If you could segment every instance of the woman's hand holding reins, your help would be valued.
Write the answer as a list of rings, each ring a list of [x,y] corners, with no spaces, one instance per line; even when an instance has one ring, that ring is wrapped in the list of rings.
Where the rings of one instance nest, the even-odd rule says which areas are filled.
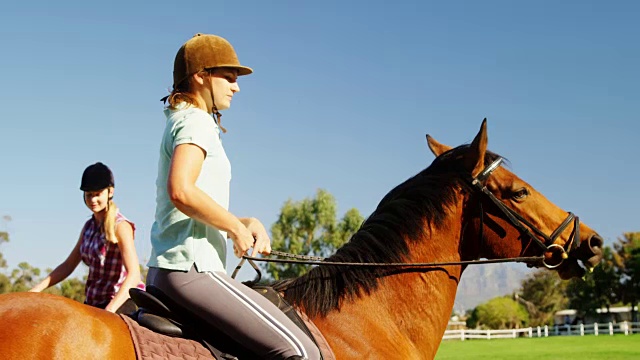
[[[254,250],[251,253],[252,256],[258,253],[265,255],[269,255],[271,251],[270,240],[268,233],[262,223],[257,218],[241,218],[240,221],[244,226],[233,234],[229,234],[233,242],[234,254],[238,257],[242,257],[252,246]]]
[[[257,255],[257,253],[264,255],[269,255],[271,251],[270,240],[269,236],[264,226],[258,219],[254,218],[249,218],[245,224],[249,230],[252,234],[255,241],[253,245],[254,251],[250,254],[253,256]]]
[[[254,239],[251,233],[247,227],[243,223],[234,233],[228,233],[233,242],[234,255],[239,258],[247,252],[253,245]]]

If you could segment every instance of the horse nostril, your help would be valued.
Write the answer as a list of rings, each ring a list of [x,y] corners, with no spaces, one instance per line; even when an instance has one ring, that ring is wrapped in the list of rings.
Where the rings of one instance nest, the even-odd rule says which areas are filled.
[[[596,251],[595,250],[597,249],[601,251],[604,242],[602,238],[597,234],[593,234],[589,239],[588,242],[589,246],[594,253],[595,255]]]
[[[602,258],[603,254],[602,247],[604,243],[603,239],[597,234],[593,234],[587,240],[582,242],[578,248],[575,253],[575,257],[581,260],[584,265],[589,269],[593,268],[599,264]]]

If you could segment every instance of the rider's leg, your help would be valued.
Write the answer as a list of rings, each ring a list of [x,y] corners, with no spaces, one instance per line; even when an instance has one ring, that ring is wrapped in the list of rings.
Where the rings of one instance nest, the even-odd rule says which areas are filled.
[[[225,332],[240,342],[246,344],[262,357],[266,358],[281,359],[298,356],[302,359],[316,360],[320,358],[319,350],[310,338],[273,304],[264,297],[222,272],[200,273],[193,268],[187,272],[150,268],[147,283],[158,287],[170,297],[210,324]]]

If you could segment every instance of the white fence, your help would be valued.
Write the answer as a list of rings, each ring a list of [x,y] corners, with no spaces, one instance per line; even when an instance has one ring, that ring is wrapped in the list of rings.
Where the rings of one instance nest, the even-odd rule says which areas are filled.
[[[542,327],[504,330],[475,330],[471,329],[455,330],[446,330],[442,340],[456,339],[460,340],[473,339],[489,339],[528,337],[539,337],[558,336],[613,335],[616,333],[627,335],[635,333],[640,333],[640,322],[625,322],[618,323],[602,323],[571,325],[563,325],[550,327],[546,326]]]

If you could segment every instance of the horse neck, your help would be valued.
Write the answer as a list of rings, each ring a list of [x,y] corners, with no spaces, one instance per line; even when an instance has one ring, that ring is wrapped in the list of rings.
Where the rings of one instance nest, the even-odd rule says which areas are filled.
[[[457,288],[462,271],[462,267],[458,265],[439,268],[422,269],[394,274],[381,278],[377,289],[371,293],[343,301],[339,311],[332,311],[325,317],[320,317],[313,320],[328,340],[343,343],[345,338],[351,339],[348,357],[360,351],[368,356],[379,350],[382,356],[387,352],[398,358],[433,358],[448,322],[452,310]],[[436,229],[432,229],[419,241],[404,239],[411,245],[409,262],[451,262],[460,261],[459,247],[462,225],[462,206],[459,204],[449,209],[451,215]],[[362,339],[362,343],[354,339],[354,333]]]

